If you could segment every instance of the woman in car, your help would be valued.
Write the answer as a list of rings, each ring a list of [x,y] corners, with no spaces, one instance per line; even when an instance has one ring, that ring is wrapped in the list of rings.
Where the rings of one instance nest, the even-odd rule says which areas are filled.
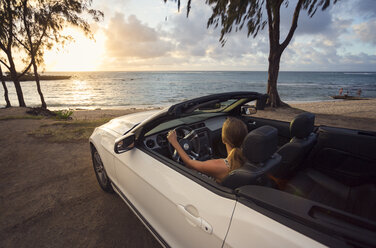
[[[181,158],[185,165],[198,171],[215,178],[217,182],[221,182],[228,174],[229,172],[238,168],[242,166],[245,161],[241,148],[244,139],[248,132],[247,127],[244,122],[236,118],[231,117],[226,120],[223,125],[222,130],[222,142],[225,144],[228,156],[224,159],[213,159],[205,161],[192,160],[187,154],[181,146],[177,140],[176,130],[172,130],[168,133],[167,138],[168,140],[175,149]]]

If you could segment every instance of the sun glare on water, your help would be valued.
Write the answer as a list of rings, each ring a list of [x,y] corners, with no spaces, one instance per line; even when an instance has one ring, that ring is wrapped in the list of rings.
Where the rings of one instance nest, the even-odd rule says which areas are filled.
[[[94,96],[92,85],[87,82],[83,80],[74,80],[71,86],[71,91],[70,91],[72,103],[76,105],[90,106],[92,104],[92,100]]]
[[[44,60],[45,58],[46,71],[92,71],[99,70],[105,53],[104,44],[105,39],[103,34],[99,33],[95,34],[95,40],[91,40],[82,33],[77,30],[72,28],[69,28],[64,31],[73,37],[75,41],[73,41],[67,44],[62,48],[55,47],[51,50],[45,52]]]

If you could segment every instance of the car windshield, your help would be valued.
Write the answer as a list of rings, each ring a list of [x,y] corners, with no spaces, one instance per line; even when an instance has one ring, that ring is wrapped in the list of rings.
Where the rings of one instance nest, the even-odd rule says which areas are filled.
[[[186,111],[190,114],[183,115],[179,118],[174,119],[160,124],[145,134],[145,137],[161,131],[170,129],[180,125],[185,125],[200,121],[217,116],[222,115],[230,111],[236,107],[245,103],[250,100],[246,98],[242,98],[240,99],[229,99],[222,101],[213,101],[207,102],[198,106],[193,106],[191,110]]]
[[[200,113],[209,112],[214,113],[223,112],[227,112],[231,110],[238,105],[243,103],[246,99],[226,99],[228,100],[220,101],[212,101],[202,104],[199,105],[201,106],[196,106],[194,111],[192,112],[195,113]]]
[[[166,130],[167,130],[183,125],[189,125],[193,123],[203,121],[210,118],[223,115],[222,113],[197,113],[197,114],[175,119],[168,121],[165,122],[158,125],[144,135],[147,136]]]

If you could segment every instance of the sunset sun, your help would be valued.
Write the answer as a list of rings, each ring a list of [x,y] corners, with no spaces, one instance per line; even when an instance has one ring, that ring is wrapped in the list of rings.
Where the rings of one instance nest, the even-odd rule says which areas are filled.
[[[105,40],[104,36],[102,32],[97,32],[95,36],[95,40],[91,39],[86,36],[81,32],[73,28],[69,28],[64,31],[73,37],[73,41],[67,43],[63,48],[55,46],[53,49],[45,52],[45,63],[47,71],[91,71],[100,70],[101,64],[103,59],[105,55],[105,48],[104,46]]]

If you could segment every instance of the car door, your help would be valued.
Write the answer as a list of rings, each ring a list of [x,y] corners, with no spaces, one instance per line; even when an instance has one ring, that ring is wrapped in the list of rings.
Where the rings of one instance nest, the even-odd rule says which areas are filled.
[[[150,152],[137,148],[131,150],[121,154],[116,154],[115,159],[115,165],[118,182],[115,186],[116,190],[121,192],[121,195],[124,199],[136,212],[154,234],[165,245],[173,247],[222,247],[223,241],[226,235],[234,208],[235,204],[235,200],[216,194],[187,177],[176,170],[166,165],[162,158],[158,158],[151,156]]]
[[[226,239],[224,247],[285,247],[326,247],[318,242],[293,230],[286,226],[258,212],[239,202],[236,207],[230,229]]]
[[[253,185],[247,185],[236,189],[237,201],[230,227],[226,238],[224,247],[325,247],[376,247],[375,234],[375,225],[366,219],[360,218],[344,211],[292,194],[268,187]]]

